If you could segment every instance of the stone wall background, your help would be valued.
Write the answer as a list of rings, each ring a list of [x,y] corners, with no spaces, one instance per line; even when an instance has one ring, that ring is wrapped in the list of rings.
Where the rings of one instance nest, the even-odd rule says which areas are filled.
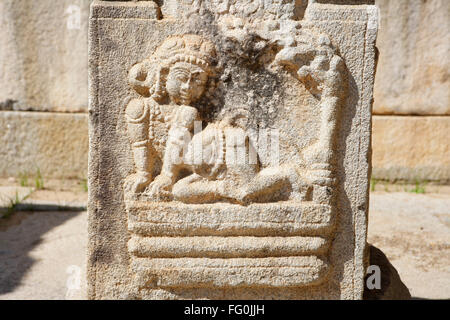
[[[24,172],[35,172],[38,167],[44,177],[55,178],[86,178],[88,145],[87,126],[87,32],[90,0],[0,0],[0,177],[15,177]],[[373,125],[373,178],[387,180],[403,180],[411,182],[430,180],[442,183],[450,183],[450,116],[449,91],[450,2],[446,0],[375,0],[381,12],[379,37],[377,44],[380,54],[376,80]],[[352,2],[368,3],[364,0]]]
[[[89,6],[91,1],[85,0],[39,0],[35,1],[25,0],[1,0],[0,5],[0,63],[1,69],[0,88],[0,103],[8,105],[12,110],[26,110],[60,112],[87,112],[88,91],[87,86],[87,37]]]
[[[375,84],[373,115],[373,175],[374,179],[393,180],[405,180],[413,182],[430,180],[447,184],[450,180],[450,105],[449,101],[450,87],[450,62],[449,58],[450,48],[450,0],[375,0],[380,9],[380,26],[377,44],[380,53]]]
[[[88,42],[87,37],[90,0],[0,0],[0,177],[15,177],[27,173],[34,174],[39,169],[44,178],[73,178],[84,179],[87,175],[88,134],[87,117],[88,95],[88,60]]]
[[[379,63],[375,88],[375,99],[374,114],[417,115],[450,115],[449,93],[450,69],[449,53],[450,49],[450,2],[446,0],[377,0],[381,15],[380,28],[377,44],[380,51]]]

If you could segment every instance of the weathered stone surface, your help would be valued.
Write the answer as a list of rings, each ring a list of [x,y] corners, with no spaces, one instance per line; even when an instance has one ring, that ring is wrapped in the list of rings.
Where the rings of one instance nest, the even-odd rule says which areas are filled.
[[[450,50],[450,2],[446,0],[413,1],[409,0],[377,0],[375,4],[379,5],[381,19],[379,36],[377,40],[377,46],[380,52],[374,95],[374,114],[433,115],[450,115],[450,103],[449,99],[450,87],[450,63],[448,57]],[[411,139],[411,144],[415,140]]]
[[[0,111],[0,144],[2,148],[0,155],[0,177],[17,177],[22,174],[27,174],[30,178],[35,177],[38,168],[44,180],[48,178],[74,178],[85,179],[87,175],[88,133],[88,118],[86,114],[72,114],[37,112]]]
[[[408,181],[414,183],[418,181],[434,181],[447,184],[450,180],[450,142],[448,138],[450,130],[450,117],[442,117],[436,116],[432,117],[396,116],[373,116],[373,138],[372,143],[373,147],[372,162],[373,167],[372,176],[377,179]]]
[[[87,35],[89,7],[91,0],[42,0],[38,1],[20,0],[5,0],[0,2],[0,110],[12,110],[57,111],[72,112],[87,111],[88,98],[87,79]]]
[[[362,299],[367,261],[366,240],[371,114],[377,20],[375,7],[365,5],[353,6],[310,3],[305,11],[300,2],[235,1],[197,1],[189,5],[181,1],[165,1],[160,16],[154,3],[118,3],[95,1],[91,8],[90,33],[90,94],[89,247],[88,278],[90,299],[123,298],[152,299],[210,298],[309,299]]]

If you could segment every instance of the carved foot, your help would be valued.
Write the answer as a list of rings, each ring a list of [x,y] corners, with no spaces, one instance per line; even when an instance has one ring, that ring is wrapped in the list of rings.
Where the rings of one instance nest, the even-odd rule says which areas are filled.
[[[233,202],[236,204],[242,205],[243,206],[247,206],[254,202],[254,197],[240,190],[239,190],[234,194],[233,198]]]
[[[146,187],[150,184],[151,180],[151,176],[152,175],[147,172],[138,172],[128,176],[125,180],[124,185],[124,189],[125,199],[130,200],[135,200],[138,194],[144,191]]]
[[[312,186],[312,201],[322,204],[330,204],[333,194],[333,188],[336,182],[335,178],[333,177],[333,173],[329,164],[316,164],[312,167],[315,169],[310,170],[307,175],[307,178],[310,182]]]
[[[160,201],[170,201],[173,199],[172,190],[172,178],[162,174],[161,174],[155,178],[155,179],[149,186],[145,192],[146,195],[153,200]]]

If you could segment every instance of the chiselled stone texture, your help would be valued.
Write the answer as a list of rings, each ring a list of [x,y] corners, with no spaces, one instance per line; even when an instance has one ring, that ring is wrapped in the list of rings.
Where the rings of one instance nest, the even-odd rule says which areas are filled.
[[[408,116],[373,116],[373,138],[372,142],[374,150],[372,157],[373,165],[372,178],[396,181],[404,181],[412,183],[430,181],[445,184],[450,182],[450,141],[448,137],[450,130],[450,117],[444,116],[430,116],[426,117]]]
[[[215,298],[304,299],[325,298],[362,299],[364,271],[367,261],[366,242],[372,89],[375,63],[376,11],[373,6],[341,6],[293,1],[171,1],[159,8],[152,2],[128,3],[94,2],[91,9],[90,34],[90,73],[89,258],[89,295],[91,299],[114,298],[152,299]]]
[[[415,115],[450,115],[450,62],[448,57],[450,50],[450,2],[446,0],[413,1],[409,0],[377,0],[377,4],[380,8],[380,33],[377,42],[380,54],[374,92],[374,114]]]
[[[310,0],[310,2],[315,3],[332,4],[336,4],[357,5],[373,5],[375,2],[375,0]]]
[[[25,174],[32,176],[39,170],[44,180],[49,178],[66,179],[86,179],[88,162],[88,137],[86,133],[88,129],[88,116],[84,114],[73,114],[37,112],[0,111],[0,144],[2,148],[0,155],[0,177],[18,177]]]
[[[41,0],[37,1],[21,0],[2,0],[0,4],[0,110],[22,110],[64,112],[86,112],[88,103],[87,72],[87,38],[89,7],[91,0]]]

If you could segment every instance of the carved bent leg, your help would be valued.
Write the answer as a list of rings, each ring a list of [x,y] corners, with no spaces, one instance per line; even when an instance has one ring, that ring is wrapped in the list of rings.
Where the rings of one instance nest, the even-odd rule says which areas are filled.
[[[187,203],[211,203],[217,201],[224,200],[241,203],[240,199],[243,197],[240,194],[241,190],[241,186],[234,182],[229,180],[209,180],[195,173],[178,181],[173,187],[172,192],[175,199]]]
[[[307,201],[308,191],[310,187],[308,181],[303,178],[294,166],[285,166],[283,167],[273,167],[264,169],[257,174],[247,185],[244,192],[244,202],[252,202],[269,197],[269,201],[277,201],[281,199],[285,199]],[[286,192],[287,194],[283,196],[282,192]]]
[[[254,202],[276,201],[289,199],[294,200],[309,200],[308,195],[311,185],[308,180],[300,176],[299,172],[292,166],[268,168],[263,170],[248,181],[218,180],[209,180],[195,173],[177,182],[174,186],[172,191],[175,199],[187,203],[205,203],[225,200],[244,205]]]
[[[152,158],[150,152],[148,134],[148,111],[143,100],[137,99],[133,99],[127,106],[126,110],[127,128],[128,135],[132,146],[133,155],[136,172],[127,177],[125,181],[124,188],[125,196],[128,198],[135,198],[136,194],[142,192],[151,181],[150,159]]]

